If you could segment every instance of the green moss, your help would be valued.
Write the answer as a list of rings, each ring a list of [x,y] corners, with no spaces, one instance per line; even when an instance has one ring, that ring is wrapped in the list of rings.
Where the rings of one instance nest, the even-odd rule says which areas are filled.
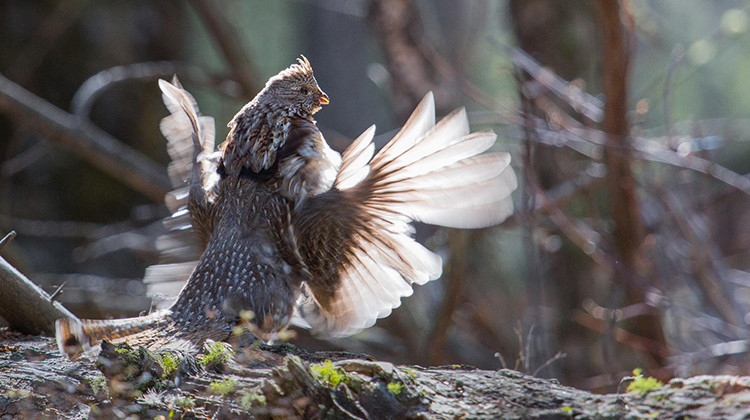
[[[409,368],[403,369],[405,370],[403,371],[413,379],[416,377],[416,372],[413,370]]]
[[[106,378],[101,374],[88,377],[85,379],[88,384],[91,388],[94,394],[97,395],[100,391],[104,391],[108,399],[110,396]]]
[[[207,353],[205,355],[199,356],[199,363],[204,366],[211,365],[220,365],[225,363],[233,357],[234,353],[233,347],[230,344],[221,342],[207,342],[204,347],[204,349]]]
[[[643,394],[655,389],[661,388],[664,384],[660,381],[655,378],[651,377],[644,377],[642,374],[642,369],[637,368],[633,370],[634,378],[628,386],[626,390],[628,392],[635,392],[641,394]]]
[[[243,391],[240,397],[240,406],[248,411],[254,407],[261,406],[266,406],[266,396],[257,394],[247,391]]]
[[[122,343],[113,348],[118,355],[118,359],[127,365],[137,365],[143,358],[141,353],[140,348],[133,348],[125,343]]]
[[[399,395],[403,389],[404,388],[404,384],[396,382],[389,382],[387,386],[388,390],[395,395]]]
[[[187,409],[191,409],[195,407],[195,402],[194,398],[190,397],[177,397],[174,402],[175,406]]]
[[[233,392],[236,386],[236,381],[232,379],[226,379],[222,381],[216,381],[209,384],[209,392],[216,395],[225,395],[229,394]]]
[[[179,357],[173,353],[168,352],[157,356],[157,359],[161,365],[163,369],[162,377],[164,378],[168,377],[173,373],[177,371],[180,361]]]
[[[334,388],[347,379],[346,372],[341,368],[334,365],[331,360],[327,360],[321,364],[312,364],[310,367],[311,372],[317,379]]]
[[[127,347],[115,347],[115,350],[118,354],[125,355],[132,351],[134,349]]]
[[[19,388],[12,388],[7,391],[7,397],[10,399],[23,399],[29,397],[30,394],[31,396],[31,392],[29,389]]]

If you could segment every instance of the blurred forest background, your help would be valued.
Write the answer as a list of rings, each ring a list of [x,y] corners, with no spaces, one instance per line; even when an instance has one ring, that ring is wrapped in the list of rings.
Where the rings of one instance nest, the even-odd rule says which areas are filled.
[[[468,364],[490,369],[506,366],[589,390],[610,391],[636,366],[659,378],[706,373],[750,374],[750,130],[750,7],[743,1],[665,0],[661,1],[451,0],[301,0],[33,1],[0,1],[0,230],[16,230],[19,236],[3,249],[3,256],[50,293],[67,281],[59,300],[82,318],[133,317],[152,306],[141,280],[147,266],[159,262],[157,237],[164,232],[167,153],[157,125],[166,112],[155,80],[177,73],[206,115],[215,116],[219,140],[226,135],[225,122],[264,85],[266,79],[305,54],[331,103],[315,116],[330,145],[341,151],[371,123],[377,123],[380,143],[386,142],[428,90],[434,91],[440,115],[466,105],[474,130],[493,129],[500,135],[496,149],[511,152],[519,181],[515,215],[500,226],[480,231],[455,231],[419,225],[418,238],[445,257],[444,277],[418,289],[393,315],[353,338],[319,341],[300,330],[293,342],[309,350],[342,348],[405,364]]]

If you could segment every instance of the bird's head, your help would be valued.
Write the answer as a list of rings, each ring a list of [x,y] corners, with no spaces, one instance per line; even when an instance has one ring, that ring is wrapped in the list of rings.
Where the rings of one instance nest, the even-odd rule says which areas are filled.
[[[265,87],[258,97],[258,101],[280,107],[289,111],[293,114],[304,117],[315,113],[320,110],[321,106],[329,103],[329,98],[319,87],[310,64],[306,57],[302,56],[298,59],[298,63],[291,66],[269,79]]]
[[[272,169],[278,160],[293,156],[300,156],[306,152],[314,153],[309,142],[315,143],[320,149],[329,149],[322,137],[316,144],[313,140],[319,132],[311,116],[322,108],[321,106],[329,103],[328,97],[319,87],[308,60],[303,55],[296,63],[271,78],[261,92],[238,112],[229,124],[230,130],[227,140],[221,147],[223,151],[223,167],[229,175],[253,174],[257,176],[273,176]]]

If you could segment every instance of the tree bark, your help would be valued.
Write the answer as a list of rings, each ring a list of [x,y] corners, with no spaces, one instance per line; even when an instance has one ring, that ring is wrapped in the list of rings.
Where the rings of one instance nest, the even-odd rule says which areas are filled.
[[[561,385],[555,380],[544,380],[506,369],[494,371],[454,365],[438,367],[400,366],[347,353],[328,352],[308,353],[290,345],[243,348],[227,361],[216,364],[188,355],[174,356],[181,359],[176,370],[166,369],[163,356],[140,349],[105,344],[99,357],[70,361],[59,355],[51,339],[25,336],[0,329],[0,419],[45,418],[159,418],[226,419],[254,417],[264,419],[301,418],[499,418],[510,419],[676,418],[741,418],[750,415],[750,406],[742,402],[750,400],[750,377],[708,376],[672,380],[668,384],[639,392],[599,395]]]
[[[77,319],[74,315],[58,302],[54,302],[47,293],[23,275],[4,259],[0,256],[0,317],[6,320],[11,327],[26,334],[43,334],[54,335],[55,321],[60,318],[67,317]]]

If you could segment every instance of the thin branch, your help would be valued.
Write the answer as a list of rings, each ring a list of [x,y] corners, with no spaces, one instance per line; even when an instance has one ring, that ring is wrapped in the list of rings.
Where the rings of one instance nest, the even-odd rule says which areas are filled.
[[[554,356],[546,361],[533,372],[533,376],[537,376],[540,371],[541,371],[556,361],[564,358],[567,357],[567,354],[561,351],[558,351]]]
[[[88,222],[36,220],[20,218],[0,214],[0,227],[13,227],[24,236],[32,236],[50,238],[85,238],[90,236],[105,225]]]
[[[62,295],[64,287],[67,285],[67,281],[64,281],[50,296],[50,301],[54,301],[61,295]]]
[[[157,202],[161,202],[164,196],[171,188],[165,168],[133,149],[127,146],[91,123],[80,119],[60,109],[0,75],[0,112],[5,113],[18,124],[49,139],[69,148],[95,166]]]
[[[160,77],[170,78],[175,74],[179,74],[181,81],[190,80],[205,84],[210,84],[215,90],[233,97],[240,96],[241,86],[237,83],[224,77],[211,76],[198,67],[189,64],[171,61],[158,61],[138,63],[113,67],[102,71],[90,77],[79,87],[72,100],[72,111],[75,116],[88,118],[92,105],[105,90],[117,83],[134,80],[155,80]]]
[[[597,98],[585,92],[578,86],[563,79],[550,70],[544,67],[521,49],[513,48],[491,38],[492,42],[505,50],[513,64],[524,70],[536,82],[547,91],[551,92],[570,105],[573,109],[592,121],[597,122],[602,121],[604,104]],[[523,95],[530,99],[535,99],[543,93],[538,89],[534,89],[528,83],[523,90]]]
[[[689,245],[688,250],[689,259],[692,264],[695,282],[707,300],[721,317],[723,321],[736,326],[746,325],[743,321],[743,311],[738,304],[736,297],[733,293],[733,289],[728,283],[727,268],[719,251],[711,240],[705,221],[701,221],[698,216],[688,213],[673,192],[661,191],[654,196],[666,207],[683,239]]]
[[[608,328],[613,328],[613,336],[615,340],[628,346],[640,351],[650,353],[661,358],[669,357],[672,353],[669,347],[663,343],[639,336],[621,328],[616,326],[610,326],[604,321],[596,318],[582,311],[576,311],[573,317],[575,322],[591,330],[604,334]]]
[[[691,170],[705,175],[728,185],[750,196],[750,179],[721,165],[694,155],[684,155],[667,148],[652,138],[636,137],[626,146],[607,145],[605,141],[605,135],[602,131],[580,125],[571,117],[563,114],[559,108],[555,108],[561,129],[555,130],[547,128],[536,127],[537,135],[534,140],[544,144],[559,147],[566,147],[593,159],[599,159],[603,149],[609,149],[611,153],[619,153],[627,148],[630,152],[630,157],[639,160],[661,163],[683,169]],[[513,137],[512,133],[503,133],[508,137]],[[546,112],[552,111],[547,107]],[[515,137],[522,138],[520,134]]]
[[[671,140],[672,136],[671,117],[670,96],[672,84],[672,77],[677,67],[682,61],[684,57],[684,48],[680,45],[678,45],[673,48],[669,64],[667,71],[662,95],[663,99],[663,109],[666,132],[668,140]]]
[[[0,241],[0,250],[1,250],[16,237],[16,231],[12,230],[3,237]]]

